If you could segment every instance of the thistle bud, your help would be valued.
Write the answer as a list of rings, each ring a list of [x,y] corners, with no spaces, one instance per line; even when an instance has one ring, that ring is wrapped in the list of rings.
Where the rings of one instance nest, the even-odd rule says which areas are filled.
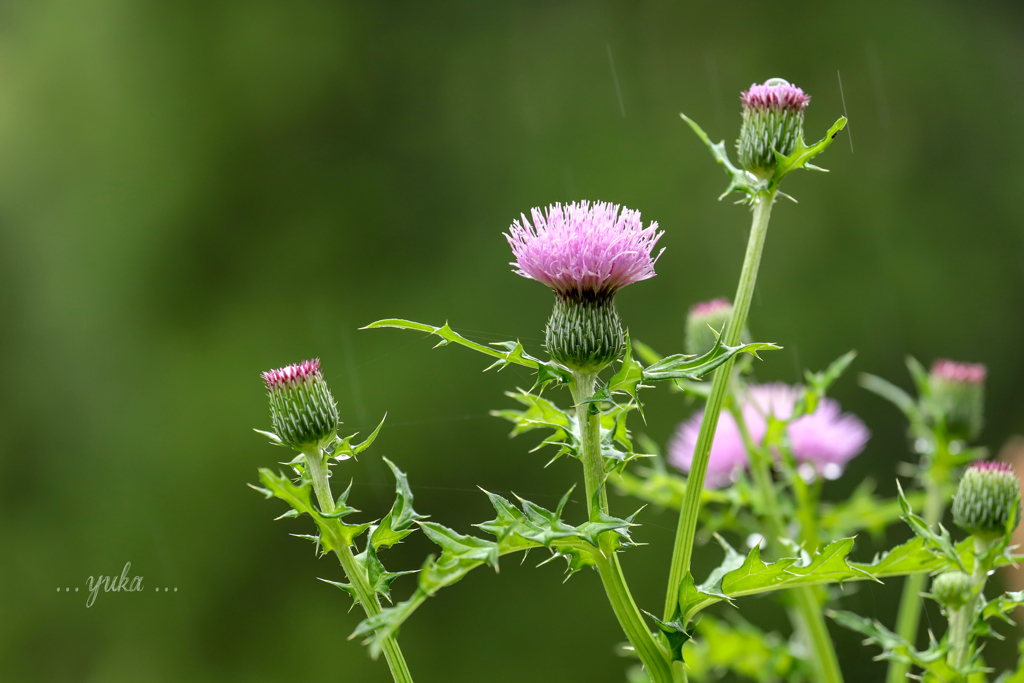
[[[932,582],[931,593],[946,608],[952,610],[958,609],[967,603],[973,590],[973,584],[970,576],[961,571],[947,571],[935,577]]]
[[[965,471],[953,500],[953,517],[958,527],[977,537],[988,540],[995,540],[1016,528],[1021,519],[1021,503],[1019,482],[1008,464],[999,462],[976,462]]]
[[[740,96],[743,108],[741,133],[737,145],[740,166],[762,178],[770,177],[776,166],[775,151],[784,156],[790,156],[802,134],[804,111],[810,100],[803,90],[782,79],[774,78],[761,85],[754,84]]]
[[[525,216],[513,223],[506,237],[516,258],[517,274],[544,283],[554,292],[556,301],[546,329],[546,345],[551,357],[559,363],[577,372],[595,373],[622,356],[625,350],[625,335],[613,302],[616,291],[630,284],[653,277],[656,258],[652,252],[661,234],[655,221],[644,229],[640,212],[605,203],[580,202],[564,206],[556,203],[543,212],[539,208],[532,211],[532,225]]]
[[[980,434],[983,424],[984,398],[984,383],[987,372],[985,365],[953,362],[949,360],[938,360],[933,365],[928,377],[928,382],[932,398],[944,419],[947,435],[953,439],[972,440]]]
[[[714,346],[717,340],[716,332],[723,335],[732,314],[732,305],[726,298],[718,298],[713,300],[697,304],[690,309],[686,322],[685,350],[688,355],[702,355],[710,351]],[[744,328],[741,337],[742,343],[749,343],[750,339],[749,332]]]
[[[282,442],[298,451],[325,447],[335,438],[339,419],[335,402],[322,376],[318,358],[263,373],[262,377],[267,387],[271,408],[271,418],[275,432]]]

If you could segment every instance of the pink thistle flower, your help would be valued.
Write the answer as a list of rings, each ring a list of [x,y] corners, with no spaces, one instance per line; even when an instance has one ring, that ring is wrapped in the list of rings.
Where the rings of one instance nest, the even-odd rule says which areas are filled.
[[[539,208],[532,209],[532,225],[523,214],[520,220],[515,221],[505,235],[516,259],[512,264],[519,275],[542,282],[562,297],[595,293],[609,295],[630,284],[655,276],[654,265],[658,257],[652,257],[652,251],[663,233],[654,221],[644,229],[640,212],[608,203],[583,201],[567,205],[553,204],[543,211]]]
[[[987,373],[986,367],[980,364],[962,363],[941,358],[933,363],[928,379],[932,402],[941,416],[946,435],[953,439],[974,440],[982,431],[984,420],[984,384]]]
[[[698,317],[709,316],[720,313],[725,310],[731,311],[732,304],[728,299],[721,297],[709,301],[696,304],[690,308],[689,315]]]
[[[284,388],[301,381],[306,381],[322,377],[320,369],[320,360],[317,358],[290,365],[283,368],[271,370],[260,374],[269,390]]]
[[[815,412],[798,418],[788,425],[787,432],[790,448],[795,460],[809,465],[824,478],[834,479],[840,476],[847,463],[862,451],[870,435],[864,424],[852,414],[843,414],[837,401],[825,397],[819,404]],[[760,444],[766,436],[769,416],[782,421],[790,419],[803,389],[780,383],[751,386],[747,395],[742,398],[742,415],[751,439],[756,444]],[[705,482],[707,486],[715,488],[727,485],[736,472],[749,464],[747,451],[735,420],[730,412],[722,411],[711,451]],[[669,447],[669,462],[683,472],[689,472],[703,414],[698,413],[680,425]]]
[[[748,90],[741,93],[741,104],[746,109],[768,109],[780,111],[785,109],[802,113],[810,101],[810,97],[800,88],[780,79],[773,79],[762,84],[752,84]]]
[[[934,362],[931,369],[931,375],[946,380],[970,384],[979,384],[985,381],[987,374],[987,367],[982,364],[962,363],[946,359],[939,359]]]

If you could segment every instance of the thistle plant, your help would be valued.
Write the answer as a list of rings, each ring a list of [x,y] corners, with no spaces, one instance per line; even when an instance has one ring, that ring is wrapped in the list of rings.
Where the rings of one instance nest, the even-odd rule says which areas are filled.
[[[856,358],[852,350],[795,386],[757,380],[754,361],[779,345],[755,341],[746,324],[771,215],[783,178],[796,169],[823,170],[808,163],[828,147],[847,122],[841,117],[816,145],[804,143],[804,116],[811,97],[779,78],[744,91],[737,167],[694,121],[682,117],[721,165],[753,220],[735,297],[693,305],[685,322],[684,353],[662,354],[631,337],[614,304],[618,290],[654,277],[673,256],[657,249],[664,232],[634,209],[611,203],[582,201],[533,209],[512,222],[504,236],[512,251],[514,273],[551,288],[555,302],[545,328],[545,358],[531,355],[519,341],[479,344],[443,326],[386,318],[363,329],[399,328],[439,337],[438,346],[458,345],[489,357],[495,370],[515,365],[535,374],[534,386],[506,393],[514,404],[491,412],[513,424],[512,436],[544,431],[540,445],[579,462],[586,512],[571,520],[568,491],[554,509],[484,491],[496,515],[465,534],[416,513],[407,476],[387,460],[396,480],[396,502],[380,520],[350,524],[349,490],[333,498],[330,471],[369,448],[382,426],[359,444],[338,436],[338,411],[315,360],[263,374],[271,401],[272,443],[293,449],[292,479],[262,468],[260,492],[290,504],[285,517],[312,517],[317,534],[306,536],[321,554],[336,553],[345,581],[325,580],[350,595],[366,614],[350,638],[360,638],[374,658],[383,653],[396,682],[413,680],[397,643],[399,629],[427,600],[484,564],[496,570],[502,557],[535,549],[565,561],[567,574],[594,569],[637,665],[627,673],[630,683],[681,683],[712,680],[726,671],[757,681],[840,683],[843,679],[824,615],[867,635],[893,664],[889,680],[902,680],[917,666],[928,681],[980,681],[986,672],[978,640],[992,634],[985,620],[1006,616],[1024,598],[1014,593],[986,602],[984,588],[993,569],[1016,561],[1007,539],[1021,517],[1017,478],[1005,467],[990,463],[969,467],[953,497],[963,467],[985,454],[970,444],[982,431],[984,368],[941,361],[928,373],[913,359],[909,364],[920,398],[867,374],[861,384],[891,400],[907,415],[918,463],[902,472],[915,486],[892,499],[880,499],[866,479],[846,501],[826,501],[827,482],[846,475],[848,463],[866,448],[871,432],[828,394]],[[646,503],[679,510],[663,608],[653,613],[637,604],[618,556],[636,544],[638,509],[630,502],[610,499],[609,488]],[[834,585],[908,576],[897,631],[835,607],[841,598]],[[640,394],[659,385],[703,404],[689,416],[682,415],[666,450],[628,426],[644,415]],[[760,594],[780,599],[794,632],[789,641],[737,617],[715,618],[705,611],[722,602],[742,607],[744,598]],[[418,530],[441,549],[415,572],[387,571],[377,554]],[[938,600],[951,625],[925,652],[915,642],[923,589],[929,575],[935,575],[928,599]],[[901,519],[915,536],[868,561],[853,559],[855,534],[866,531],[877,540]],[[702,582],[690,572],[693,553],[713,537],[725,558]],[[956,544],[939,521],[951,498],[957,525],[972,536]],[[403,599],[390,604],[393,581],[410,573]],[[912,511],[924,505],[924,519]]]

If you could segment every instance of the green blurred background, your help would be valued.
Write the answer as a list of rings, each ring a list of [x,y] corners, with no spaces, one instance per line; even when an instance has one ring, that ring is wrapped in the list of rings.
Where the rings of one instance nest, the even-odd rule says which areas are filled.
[[[0,4],[0,545],[0,679],[7,681],[388,681],[387,669],[346,638],[360,619],[342,594],[314,578],[342,578],[334,559],[315,560],[301,521],[270,521],[285,509],[244,486],[285,454],[251,431],[270,425],[259,371],[319,355],[349,430],[366,432],[388,411],[388,423],[374,448],[335,476],[355,479],[352,501],[371,518],[388,509],[391,483],[379,458],[387,454],[410,474],[419,510],[465,533],[490,512],[476,485],[552,504],[580,476],[574,461],[542,468],[551,453],[527,453],[537,439],[507,440],[508,425],[486,414],[511,403],[500,392],[531,383],[523,372],[481,373],[486,359],[400,331],[356,331],[371,320],[395,316],[451,326],[484,341],[519,338],[536,354],[552,298],[543,286],[512,275],[502,229],[530,206],[584,198],[624,202],[666,229],[658,277],[623,291],[618,308],[635,336],[662,350],[679,349],[685,312],[694,302],[734,292],[750,217],[744,208],[716,200],[727,180],[677,114],[685,110],[717,140],[736,138],[739,90],[770,77],[785,76],[812,94],[807,137],[816,140],[846,108],[851,125],[821,161],[832,173],[793,176],[785,189],[801,201],[776,207],[750,322],[756,337],[785,345],[756,367],[760,378],[791,381],[855,347],[856,366],[908,386],[904,355],[985,362],[990,369],[985,443],[995,449],[1024,427],[1024,227],[1024,10],[1019,3],[922,1],[833,3],[437,3],[32,1]],[[559,565],[534,568],[538,557],[478,571],[426,604],[403,629],[401,641],[417,681],[622,681],[625,666],[612,647],[622,639],[594,572],[563,582]],[[852,371],[833,394],[868,422],[875,437],[828,495],[839,498],[867,475],[892,494],[897,463],[907,454],[903,423],[893,408],[857,387]],[[658,611],[676,515],[648,508],[624,564],[641,607]],[[878,680],[884,668],[854,635],[834,629],[848,681]],[[841,604],[892,625],[899,582],[851,591]],[[648,392],[648,434],[662,442],[691,409],[675,394]],[[147,591],[103,594],[86,610],[86,578],[119,572],[128,561]],[[415,569],[433,547],[419,535],[383,557],[391,569]],[[748,619],[787,631],[779,608],[765,599],[741,603]],[[697,552],[699,577],[718,562],[721,554],[710,546]],[[998,666],[1016,659],[1010,642],[987,651]],[[855,552],[865,559],[879,548],[865,537]],[[635,503],[615,497],[613,508],[628,513]],[[414,583],[404,578],[394,589],[403,598]]]

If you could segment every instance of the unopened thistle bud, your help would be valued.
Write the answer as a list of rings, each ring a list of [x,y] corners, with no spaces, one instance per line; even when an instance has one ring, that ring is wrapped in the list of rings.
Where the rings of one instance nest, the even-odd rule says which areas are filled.
[[[614,297],[618,290],[630,284],[653,277],[656,258],[651,255],[661,234],[655,221],[644,229],[640,212],[601,202],[581,202],[567,205],[555,204],[543,211],[538,208],[532,210],[532,225],[525,216],[513,223],[506,236],[516,259],[512,264],[519,275],[544,283],[554,292],[556,301],[546,329],[546,347],[555,361],[577,372],[595,373],[621,357],[625,350],[625,335],[614,305]]]
[[[953,439],[972,440],[980,434],[983,424],[984,398],[984,383],[987,372],[985,366],[980,364],[960,363],[948,360],[938,360],[933,365],[928,378],[928,382],[932,397],[940,413],[944,418],[947,435]]]
[[[339,418],[335,402],[322,376],[318,358],[263,373],[262,377],[267,388],[271,406],[271,418],[275,432],[282,442],[298,451],[324,447],[335,439]]]
[[[686,322],[685,350],[688,355],[702,355],[710,351],[714,346],[719,335],[723,334],[732,314],[732,305],[726,298],[720,298],[697,304],[690,309]],[[741,336],[742,343],[749,343],[751,337],[745,327]]]
[[[936,576],[933,580],[931,588],[932,595],[947,609],[954,610],[964,606],[970,598],[973,590],[973,583],[970,576],[961,571],[947,571]]]
[[[803,90],[782,79],[769,79],[762,85],[754,84],[746,91],[741,94],[743,117],[741,132],[737,147],[740,165],[746,170],[762,178],[770,177],[776,165],[775,151],[784,156],[790,156],[802,134],[804,111],[810,100]]]
[[[983,539],[994,540],[1015,529],[1021,519],[1021,503],[1019,482],[1009,465],[1001,462],[976,462],[965,471],[953,500],[953,513],[955,524],[966,532]]]

